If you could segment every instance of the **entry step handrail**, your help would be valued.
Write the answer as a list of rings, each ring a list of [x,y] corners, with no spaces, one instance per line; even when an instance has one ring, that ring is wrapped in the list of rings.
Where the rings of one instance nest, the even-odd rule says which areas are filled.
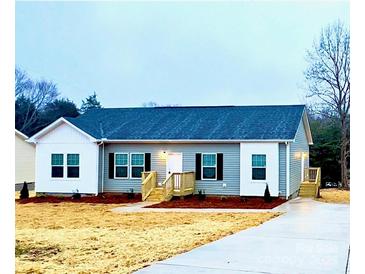
[[[304,169],[304,178],[303,183],[310,183],[315,184],[316,188],[316,192],[315,195],[316,197],[320,197],[321,178],[321,168],[317,167],[310,167]]]
[[[163,192],[164,196],[164,200],[169,200],[174,196],[183,196],[187,195],[192,194],[194,193],[195,181],[195,174],[192,170],[188,172],[175,172],[171,174],[166,178],[162,184]]]
[[[147,172],[142,172],[142,183],[141,187],[142,201],[145,201],[147,198],[151,193],[156,186],[157,180],[157,172],[155,171],[151,171]]]

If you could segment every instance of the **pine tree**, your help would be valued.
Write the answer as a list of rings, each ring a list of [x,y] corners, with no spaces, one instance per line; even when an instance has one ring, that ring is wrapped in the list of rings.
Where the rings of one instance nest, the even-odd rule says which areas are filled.
[[[88,96],[85,100],[86,101],[82,100],[82,104],[80,109],[81,113],[85,113],[88,110],[98,108],[102,108],[102,106],[100,102],[99,102],[97,98],[97,95],[94,91],[93,95]]]

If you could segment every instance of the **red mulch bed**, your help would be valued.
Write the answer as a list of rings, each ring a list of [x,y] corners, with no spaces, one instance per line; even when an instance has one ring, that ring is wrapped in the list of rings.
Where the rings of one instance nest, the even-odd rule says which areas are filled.
[[[71,197],[54,196],[50,195],[35,197],[29,197],[31,198],[21,200],[19,199],[15,200],[20,204],[35,203],[61,203],[65,202],[80,203],[106,204],[111,204],[132,203],[141,202],[141,194],[135,194],[133,199],[128,199],[128,195],[118,195],[103,194],[96,196],[82,196],[81,199],[74,199]]]
[[[263,198],[259,197],[250,197],[246,198],[236,197],[227,197],[223,198],[219,197],[207,197],[203,200],[199,200],[197,196],[190,196],[183,199],[176,197],[169,201],[156,204],[149,206],[145,206],[148,208],[215,208],[238,209],[271,209],[287,201],[281,198],[273,198],[271,202],[266,203]]]

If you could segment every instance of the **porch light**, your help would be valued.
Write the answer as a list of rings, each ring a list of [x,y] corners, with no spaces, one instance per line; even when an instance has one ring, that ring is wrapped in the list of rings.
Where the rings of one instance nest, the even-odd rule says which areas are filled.
[[[301,159],[302,153],[303,152],[296,152],[294,155],[295,159],[298,159],[296,160]]]

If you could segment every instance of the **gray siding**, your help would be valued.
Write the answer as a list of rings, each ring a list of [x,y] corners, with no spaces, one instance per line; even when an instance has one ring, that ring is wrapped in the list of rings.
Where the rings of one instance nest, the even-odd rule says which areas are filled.
[[[303,120],[302,120],[299,126],[294,142],[290,144],[290,190],[289,195],[293,197],[297,196],[301,182],[301,157],[295,157],[296,153],[306,152],[308,156],[309,151],[309,147],[308,142],[305,131]],[[309,156],[305,160],[305,167],[309,167]]]
[[[166,160],[160,158],[160,154],[164,151],[169,152],[183,152],[183,171],[195,171],[195,153],[206,153],[210,152],[217,153],[223,153],[223,181],[208,181],[202,180],[196,181],[196,192],[201,189],[205,190],[205,194],[235,195],[239,195],[240,183],[240,144],[106,144],[104,154],[104,192],[128,192],[132,187],[135,192],[140,192],[141,184],[141,179],[109,179],[108,170],[109,163],[108,158],[109,153],[122,152],[132,152],[151,153],[151,170],[157,171],[157,178],[158,182],[163,182],[166,177]],[[227,185],[223,189],[223,184]]]
[[[279,196],[284,197],[286,196],[286,144],[284,143],[280,143],[279,146]]]

